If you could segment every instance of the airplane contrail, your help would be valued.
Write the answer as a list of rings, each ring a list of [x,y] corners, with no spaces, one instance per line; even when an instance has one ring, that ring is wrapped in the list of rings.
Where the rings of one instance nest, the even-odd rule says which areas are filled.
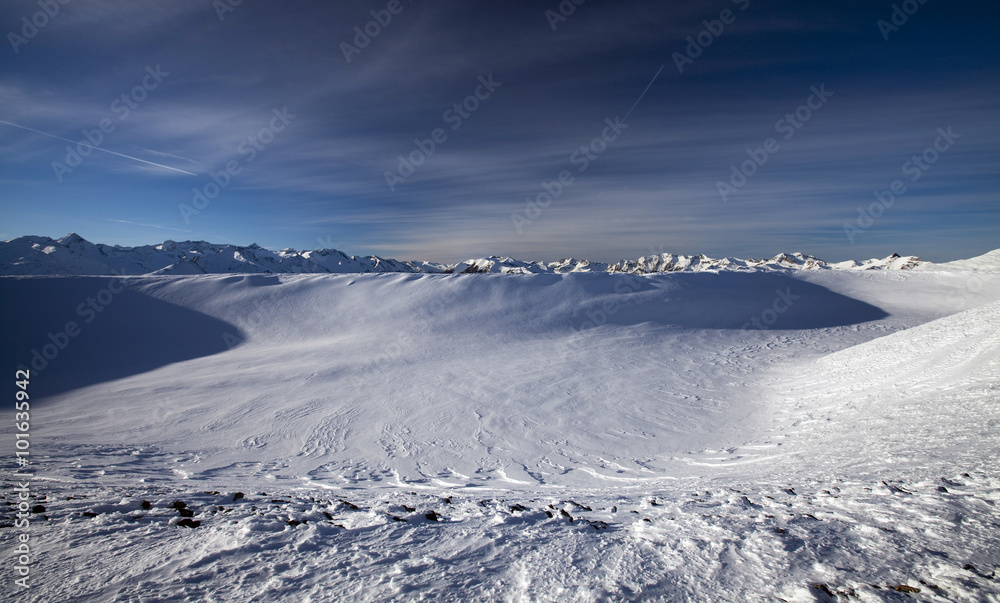
[[[145,227],[149,227],[159,229],[163,229],[187,233],[191,233],[192,231],[184,229],[169,227],[153,224],[138,223],[131,221],[120,219],[112,219],[106,218],[103,220],[132,225],[136,225]]]
[[[628,118],[638,105],[644,97],[655,81],[659,76],[663,69],[664,69],[665,65],[661,65],[660,69],[656,73],[646,88],[621,121],[623,122],[627,120]]]
[[[129,159],[150,165],[177,172],[183,173],[188,175],[197,176],[197,174],[176,168],[152,162],[142,159],[108,150],[91,145],[96,150],[104,152],[113,155]],[[67,142],[72,144],[76,144],[80,141],[75,141],[54,135],[31,128],[23,126],[2,120],[0,120],[0,123],[36,133],[48,137]]]

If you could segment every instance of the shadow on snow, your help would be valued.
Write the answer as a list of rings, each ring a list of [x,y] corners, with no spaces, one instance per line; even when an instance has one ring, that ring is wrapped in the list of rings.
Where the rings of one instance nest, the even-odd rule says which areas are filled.
[[[196,311],[163,301],[121,285],[123,281],[106,277],[62,277],[58,278],[0,278],[0,358],[5,375],[13,380],[16,368],[31,368],[30,393],[34,399],[149,371],[169,364],[219,353],[237,345],[244,338],[239,329],[228,323]]]

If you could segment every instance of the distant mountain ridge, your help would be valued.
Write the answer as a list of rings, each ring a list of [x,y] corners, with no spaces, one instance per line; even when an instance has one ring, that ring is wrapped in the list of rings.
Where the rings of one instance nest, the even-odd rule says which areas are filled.
[[[177,242],[168,240],[158,245],[127,247],[91,243],[73,232],[59,239],[37,236],[24,236],[0,243],[0,275],[175,275],[249,273],[311,274],[316,273],[540,273],[595,272],[643,274],[663,272],[793,270],[905,270],[935,266],[914,256],[892,255],[882,259],[830,263],[801,253],[781,254],[769,259],[710,258],[704,255],[688,256],[665,253],[610,264],[568,259],[552,262],[527,262],[506,257],[493,256],[452,264],[401,261],[373,256],[361,257],[330,249],[303,251],[291,249],[271,251],[254,244],[243,246],[195,241]]]

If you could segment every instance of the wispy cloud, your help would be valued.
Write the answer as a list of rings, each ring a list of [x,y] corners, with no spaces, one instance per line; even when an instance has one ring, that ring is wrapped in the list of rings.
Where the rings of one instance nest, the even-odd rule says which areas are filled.
[[[0,117],[16,127],[0,124],[0,202],[7,230],[38,233],[92,224],[88,239],[112,241],[129,227],[133,238],[154,241],[157,225],[215,240],[264,241],[310,249],[318,238],[344,242],[347,251],[443,261],[496,252],[548,260],[570,255],[600,260],[634,256],[660,246],[719,255],[766,255],[775,247],[842,257],[892,252],[963,255],[995,244],[983,225],[1000,228],[1000,207],[994,203],[1000,141],[1000,80],[993,57],[1000,47],[988,25],[1000,18],[1000,5],[969,9],[941,4],[911,20],[888,44],[875,25],[887,8],[861,2],[821,5],[782,0],[752,3],[706,0],[672,4],[649,0],[581,5],[553,32],[542,6],[525,3],[406,3],[348,65],[340,48],[373,18],[366,2],[241,3],[222,22],[207,1],[97,0],[63,5],[59,17],[1,68]],[[855,246],[848,245],[841,228],[878,189],[898,178],[901,164],[933,142],[934,129],[951,125],[964,136]],[[715,184],[775,131],[775,123],[804,104],[810,86],[824,83],[836,94],[725,204]],[[126,161],[98,162],[61,183],[52,178],[51,162],[62,158],[63,145],[107,116],[119,126],[104,145]],[[522,233],[516,232],[510,217],[565,169],[577,179]],[[148,64],[171,74],[126,120],[117,120],[109,106],[139,83]],[[570,157],[601,134],[605,118],[626,117],[630,128],[580,174]],[[737,15],[681,74],[672,62],[726,7]],[[178,211],[232,164],[239,170],[188,226]],[[387,187],[384,172],[396,169],[401,157],[418,159],[420,167],[394,192]],[[280,133],[267,132],[273,109],[286,107],[298,117]],[[480,75],[504,82],[486,102],[472,98]],[[427,158],[417,151],[438,127],[448,136]],[[446,112],[467,102],[473,108],[457,129],[445,120]],[[133,224],[94,221],[92,206],[111,216],[144,216]],[[0,5],[0,22],[19,23],[23,4]],[[967,233],[942,246],[943,229]]]
[[[91,149],[108,154],[124,158],[166,170],[193,176],[197,176],[197,174],[180,169],[153,162],[91,145]],[[80,142],[61,137],[38,130],[9,122],[0,120],[0,123],[32,132],[37,134],[69,143],[74,145]]]

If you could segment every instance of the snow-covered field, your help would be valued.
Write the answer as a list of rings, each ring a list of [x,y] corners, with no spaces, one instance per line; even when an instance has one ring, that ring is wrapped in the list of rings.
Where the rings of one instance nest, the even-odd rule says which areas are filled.
[[[13,552],[18,529],[0,528],[1,576],[11,601],[633,601],[904,601],[1000,601],[1000,271],[983,260],[911,270],[670,273],[255,275],[0,278],[4,367],[35,363],[31,375],[31,490],[44,510],[31,515],[31,587],[18,593]],[[16,504],[13,420],[4,421],[5,502]],[[53,358],[33,357],[53,340],[67,343]],[[13,524],[16,507],[8,504],[2,523]]]

